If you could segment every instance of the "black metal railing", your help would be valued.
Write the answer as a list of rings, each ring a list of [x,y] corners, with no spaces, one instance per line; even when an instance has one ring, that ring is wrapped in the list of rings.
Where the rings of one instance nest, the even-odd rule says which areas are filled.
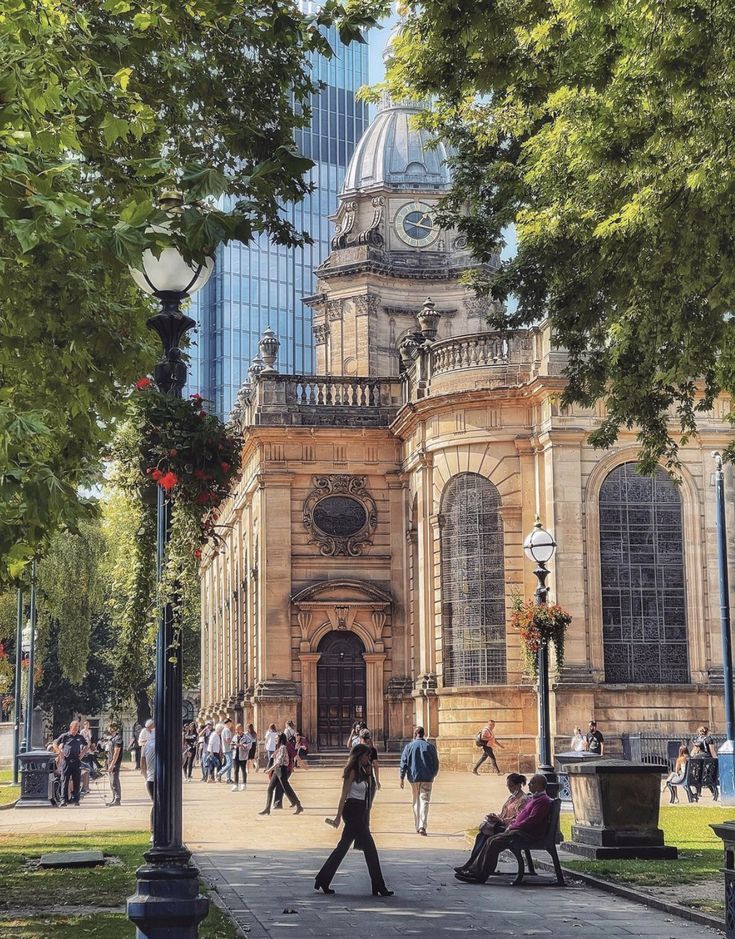
[[[623,733],[621,737],[622,741],[624,759],[651,764],[658,763],[669,765],[669,770],[673,770],[680,746],[685,745],[691,750],[693,740],[696,735],[684,735],[677,737],[670,734],[635,733]],[[724,735],[711,734],[715,749],[718,749],[725,739]]]

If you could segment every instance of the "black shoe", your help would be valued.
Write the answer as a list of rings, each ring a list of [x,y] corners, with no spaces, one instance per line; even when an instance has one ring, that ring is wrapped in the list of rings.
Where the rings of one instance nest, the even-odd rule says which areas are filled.
[[[381,888],[373,887],[372,890],[372,895],[375,896],[388,897],[394,895],[394,891],[390,891],[385,886]]]
[[[121,802],[118,800],[113,800],[107,803],[106,802],[107,807],[121,806]]]
[[[481,882],[465,872],[456,872],[454,876],[457,879],[464,882],[477,884]]]
[[[296,815],[303,813],[304,809],[302,805],[300,804],[301,803],[297,804],[296,809],[293,814]]]
[[[422,828],[418,829],[418,834],[419,834],[423,836],[427,836],[427,833],[425,828]]]
[[[321,883],[315,879],[314,888],[317,891],[322,890],[324,894],[331,895],[335,894],[335,891],[329,887]]]
[[[283,805],[281,804],[274,803],[273,807],[272,808],[274,809],[281,810],[283,809]]]
[[[258,813],[258,815],[269,815],[270,813],[270,809],[265,809]]]
[[[463,866],[458,866],[460,867],[454,867],[453,869],[455,873],[461,873],[466,872],[467,868]]]

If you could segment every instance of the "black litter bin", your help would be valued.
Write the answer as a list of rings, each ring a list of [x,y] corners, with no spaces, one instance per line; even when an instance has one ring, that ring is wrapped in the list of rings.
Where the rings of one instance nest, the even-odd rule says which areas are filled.
[[[725,923],[726,927],[725,934],[728,939],[735,939],[735,822],[732,821],[709,825],[722,840],[724,849],[724,865],[723,870],[725,881]]]
[[[21,781],[21,792],[17,807],[44,807],[52,805],[54,772],[56,761],[56,755],[46,750],[32,750],[19,754]]]

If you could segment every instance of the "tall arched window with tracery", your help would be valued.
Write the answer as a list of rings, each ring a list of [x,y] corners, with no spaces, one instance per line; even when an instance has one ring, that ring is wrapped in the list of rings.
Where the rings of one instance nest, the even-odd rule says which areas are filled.
[[[684,557],[681,496],[668,474],[658,467],[654,477],[638,475],[634,461],[617,466],[605,479],[599,496],[602,615],[605,679],[609,683],[685,683],[689,681]]]
[[[491,482],[478,474],[466,473],[452,477],[443,494],[440,517],[441,544],[443,684],[447,687],[457,686],[503,684],[506,679],[504,545],[499,492]]]

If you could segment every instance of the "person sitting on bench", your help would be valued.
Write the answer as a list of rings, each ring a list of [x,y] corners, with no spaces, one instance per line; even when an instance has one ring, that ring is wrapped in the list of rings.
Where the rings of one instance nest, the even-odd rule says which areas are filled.
[[[510,794],[500,810],[499,814],[493,813],[488,814],[480,825],[470,857],[464,864],[454,868],[455,872],[463,871],[467,869],[477,857],[488,839],[506,830],[515,819],[520,810],[532,796],[523,790],[523,786],[527,783],[526,777],[516,773],[510,773],[506,779],[506,784]]]
[[[455,877],[459,880],[471,883],[484,883],[495,870],[500,853],[514,842],[522,847],[529,845],[543,837],[546,831],[553,801],[546,794],[547,781],[545,776],[536,773],[530,780],[529,787],[532,797],[524,804],[507,830],[489,838],[473,861],[463,870],[455,872]]]

